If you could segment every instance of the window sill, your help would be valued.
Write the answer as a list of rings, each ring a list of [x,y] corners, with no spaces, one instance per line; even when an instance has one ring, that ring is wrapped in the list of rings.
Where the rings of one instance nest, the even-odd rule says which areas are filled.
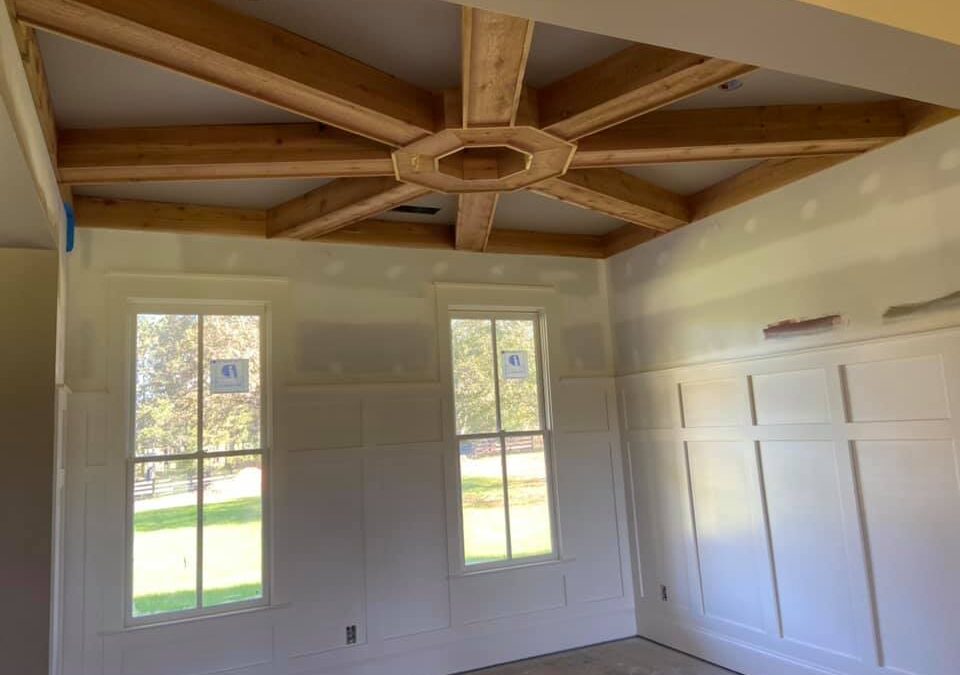
[[[97,635],[104,637],[159,628],[175,626],[210,620],[249,614],[253,614],[276,611],[288,608],[292,605],[291,601],[277,604],[261,605],[241,608],[214,613],[179,617],[151,622],[133,624],[120,629],[99,631]]]
[[[448,575],[448,578],[452,579],[472,577],[502,573],[533,568],[550,567],[563,565],[575,562],[576,558],[572,557],[558,558],[506,565],[473,570],[466,570]]]

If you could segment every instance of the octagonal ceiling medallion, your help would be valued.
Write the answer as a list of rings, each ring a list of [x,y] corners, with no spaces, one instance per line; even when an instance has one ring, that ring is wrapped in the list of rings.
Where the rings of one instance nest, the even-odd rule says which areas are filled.
[[[392,156],[396,177],[399,181],[416,184],[447,193],[494,192],[518,190],[565,173],[576,149],[575,145],[535,128],[522,126],[489,128],[453,128],[444,130],[394,151]]]

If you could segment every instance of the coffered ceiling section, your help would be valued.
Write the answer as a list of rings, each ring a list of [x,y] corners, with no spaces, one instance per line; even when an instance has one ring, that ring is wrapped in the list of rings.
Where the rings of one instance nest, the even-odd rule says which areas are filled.
[[[164,0],[12,0],[18,21],[37,30],[57,126],[55,154],[60,182],[72,190],[79,226],[134,229],[601,258],[642,243],[885,144],[952,115],[952,111],[703,55],[639,44],[433,0],[220,0]]]

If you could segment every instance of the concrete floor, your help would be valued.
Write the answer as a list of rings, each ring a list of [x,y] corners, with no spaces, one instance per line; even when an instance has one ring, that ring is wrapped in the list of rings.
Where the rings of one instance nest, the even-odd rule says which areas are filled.
[[[545,656],[472,672],[470,675],[732,675],[731,671],[710,664],[641,638],[632,638],[625,640],[612,642]]]

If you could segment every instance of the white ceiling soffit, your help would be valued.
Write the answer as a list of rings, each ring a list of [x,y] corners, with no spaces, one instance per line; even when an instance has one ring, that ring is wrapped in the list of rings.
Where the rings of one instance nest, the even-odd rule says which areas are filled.
[[[437,0],[326,0],[322,2],[298,0],[217,0],[218,4],[280,26],[419,86],[430,89],[457,87],[460,81],[460,7]],[[628,45],[624,40],[548,25],[538,25],[536,29],[527,68],[527,82],[534,86],[542,86],[612,54]]]
[[[145,62],[54,35],[40,32],[40,41],[58,125],[65,128],[89,128],[202,124],[277,123],[304,121],[299,116]],[[678,108],[732,107],[736,106],[881,100],[885,95],[774,71],[760,71],[743,78],[743,87],[734,91],[711,89],[672,106]],[[540,26],[543,30],[535,33],[534,45],[540,57],[528,67],[528,82],[538,85],[563,76],[585,65],[583,50],[567,50],[564,46],[576,40],[590,46],[586,51],[594,61],[623,48],[623,42],[550,26]]]
[[[269,208],[299,196],[326,183],[328,179],[292,179],[288,180],[226,180],[220,181],[133,183],[92,186],[76,186],[73,194],[107,198],[141,200],[199,205],[262,209]]]
[[[876,101],[893,98],[888,95],[771,70],[760,70],[742,78],[742,87],[730,91],[715,87],[667,107],[673,109],[716,108],[773,105],[844,103]]]
[[[304,118],[274,107],[142,61],[41,31],[38,35],[57,124],[62,128],[100,128],[134,126],[292,122],[304,121]]]
[[[42,205],[32,173],[24,156],[16,133],[5,108],[0,101],[0,155],[3,159],[0,163],[0,247],[23,248],[53,248],[55,244],[50,222]]]
[[[568,234],[603,234],[622,226],[624,222],[604,215],[598,212],[570,205],[554,199],[523,191],[502,194],[498,202],[494,223],[495,229],[515,229]]]
[[[760,163],[761,160],[746,159],[740,160],[706,161],[656,165],[654,164],[623,168],[623,171],[639,177],[649,182],[681,195],[689,195],[700,191]]]
[[[709,55],[814,78],[960,109],[960,87],[956,87],[956,73],[960,71],[960,47],[955,45],[792,0],[650,0],[639,2],[610,0],[470,0],[473,6],[527,17],[540,21],[640,42]]]

